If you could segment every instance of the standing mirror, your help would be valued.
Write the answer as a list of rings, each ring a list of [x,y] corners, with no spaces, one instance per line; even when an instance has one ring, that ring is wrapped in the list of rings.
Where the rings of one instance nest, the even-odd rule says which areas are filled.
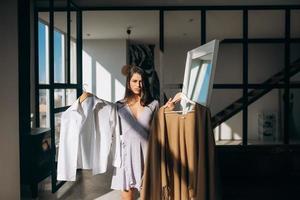
[[[189,99],[204,106],[209,107],[211,94],[212,90],[216,64],[219,42],[217,39],[212,41],[192,50],[187,52],[187,56],[184,77],[182,92]],[[184,111],[188,111],[192,108],[184,99],[181,101],[181,105]]]

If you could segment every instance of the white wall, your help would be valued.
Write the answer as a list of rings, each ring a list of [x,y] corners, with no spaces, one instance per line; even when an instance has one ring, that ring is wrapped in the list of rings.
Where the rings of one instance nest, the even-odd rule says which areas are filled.
[[[0,83],[1,87],[0,102],[1,100],[0,107],[1,112],[0,121],[0,125],[1,129],[0,134],[0,199],[10,199],[8,200],[20,199],[20,180],[19,157],[19,111],[18,104],[19,106],[18,95],[18,37],[17,0],[13,0],[9,1],[1,1],[0,8],[0,36],[1,34],[0,41]]]
[[[186,57],[188,51],[197,47],[197,44],[191,43],[181,43],[178,42],[174,43],[166,43],[165,45],[165,49],[163,57],[163,73],[164,83],[166,84],[170,84],[183,83],[183,79],[185,67]]]
[[[83,40],[83,82],[85,88],[102,99],[114,102],[123,98],[125,93],[125,76],[121,75],[121,70],[122,66],[126,64],[126,51],[127,45],[126,40]]]
[[[258,114],[263,112],[264,113],[271,113],[275,112],[277,115],[277,121],[275,137],[276,137],[276,142],[282,142],[283,140],[282,134],[283,122],[283,113],[280,112],[282,103],[282,97],[281,99],[282,93],[283,92],[278,89],[274,89],[252,104],[248,107],[248,136],[249,140],[257,140],[259,139],[258,122]]]
[[[209,40],[217,39],[221,40],[225,38],[240,38],[243,36],[242,25],[243,17],[242,19],[243,14],[242,11],[208,11],[206,17],[206,23],[207,27],[206,28],[207,30],[206,41],[211,41]]]
[[[162,88],[161,92],[166,94],[167,98],[174,96],[180,90],[172,88],[167,85],[171,84],[183,84],[183,79],[187,52],[192,49],[198,47],[201,43],[200,20],[201,22],[201,12],[197,11],[164,11],[164,52],[161,56],[161,75],[160,80]]]

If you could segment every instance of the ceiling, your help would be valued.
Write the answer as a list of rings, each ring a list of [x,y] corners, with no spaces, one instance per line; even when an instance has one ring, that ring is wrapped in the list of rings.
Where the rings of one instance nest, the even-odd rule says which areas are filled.
[[[145,43],[158,43],[159,39],[159,11],[153,10],[135,11],[137,10],[125,11],[90,11],[83,11],[82,17],[83,21],[83,39],[128,39],[135,41],[141,41]],[[160,1],[158,0],[128,0],[124,1],[116,0],[103,0],[99,1],[95,0],[71,0],[80,7],[86,7],[93,8],[101,6],[110,6],[114,7],[129,6],[180,6],[203,5],[282,5],[299,4],[300,0],[245,0],[241,1],[235,0],[171,0]],[[186,42],[191,41],[196,41],[200,40],[200,11],[165,11],[164,16],[164,29],[165,42],[174,40],[178,40]],[[54,19],[55,26],[64,32],[66,32],[66,12],[55,12]],[[71,15],[72,20],[71,29],[71,36],[76,37],[76,20],[75,13]],[[39,17],[48,22],[49,13],[40,13]],[[55,5],[64,4],[67,0],[55,0]],[[130,36],[126,33],[127,27],[131,27],[131,32]],[[38,0],[38,3],[48,2],[44,0]]]
[[[131,34],[129,35],[129,39],[136,40],[142,40],[150,42],[159,40],[159,11],[84,11],[82,15],[83,17],[83,37],[86,39],[124,39],[128,38],[128,34],[126,32],[127,28],[131,29]]]
[[[213,5],[277,5],[286,4],[284,5],[293,4],[299,4],[300,2],[299,0],[125,0],[100,0],[102,1],[96,0],[71,0],[77,5],[83,7],[107,6],[180,6]]]
[[[151,7],[166,6],[221,6],[244,5],[300,5],[300,0],[71,0],[76,6],[86,9],[92,9],[104,7],[146,7],[153,6]],[[49,0],[36,0],[36,5],[41,8],[49,6]],[[67,5],[67,0],[54,0],[54,6],[61,6],[63,7]]]
[[[159,41],[159,11],[84,11],[82,15],[83,31],[83,39],[129,39],[132,41],[147,43],[152,44],[157,44]],[[167,11],[165,13],[164,36],[167,41],[181,40],[183,42],[200,40],[200,11]],[[66,19],[67,17],[66,12],[54,12],[54,23],[56,28],[63,32],[67,32],[66,23]],[[76,19],[74,14],[71,14],[71,32],[72,37],[76,38]],[[39,17],[48,23],[49,16],[49,12],[40,12]],[[131,33],[128,37],[127,30],[129,26],[131,30]]]

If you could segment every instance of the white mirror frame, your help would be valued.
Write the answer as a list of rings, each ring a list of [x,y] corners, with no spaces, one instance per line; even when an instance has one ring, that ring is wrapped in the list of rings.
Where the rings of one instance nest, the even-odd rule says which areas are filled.
[[[214,78],[216,66],[217,57],[219,45],[219,41],[217,40],[213,40],[201,46],[187,52],[187,56],[183,84],[182,93],[189,99],[204,106],[209,107],[213,85]],[[192,96],[192,92],[189,90],[195,90],[195,86],[200,92],[203,85],[201,81],[200,85],[192,84],[194,85],[189,85],[191,76],[192,60],[195,59],[199,58],[211,54],[212,56],[210,60],[211,60],[211,73],[210,73],[208,89],[205,102],[199,102],[199,97]],[[190,109],[187,105],[187,101],[183,100],[181,100],[181,105],[183,109],[183,111],[186,111]],[[196,75],[198,77],[204,77],[206,71],[204,70],[199,70],[202,68],[200,67]],[[195,76],[195,74],[192,75]]]

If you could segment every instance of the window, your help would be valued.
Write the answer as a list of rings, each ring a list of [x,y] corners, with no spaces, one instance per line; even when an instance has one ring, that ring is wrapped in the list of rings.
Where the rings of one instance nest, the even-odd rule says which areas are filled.
[[[65,83],[65,42],[65,35],[60,32],[56,30],[54,32],[54,82],[57,83]]]
[[[42,84],[48,84],[49,82],[49,29],[47,25],[44,22],[40,21],[39,20],[38,27],[38,41],[39,61],[39,83]]]

